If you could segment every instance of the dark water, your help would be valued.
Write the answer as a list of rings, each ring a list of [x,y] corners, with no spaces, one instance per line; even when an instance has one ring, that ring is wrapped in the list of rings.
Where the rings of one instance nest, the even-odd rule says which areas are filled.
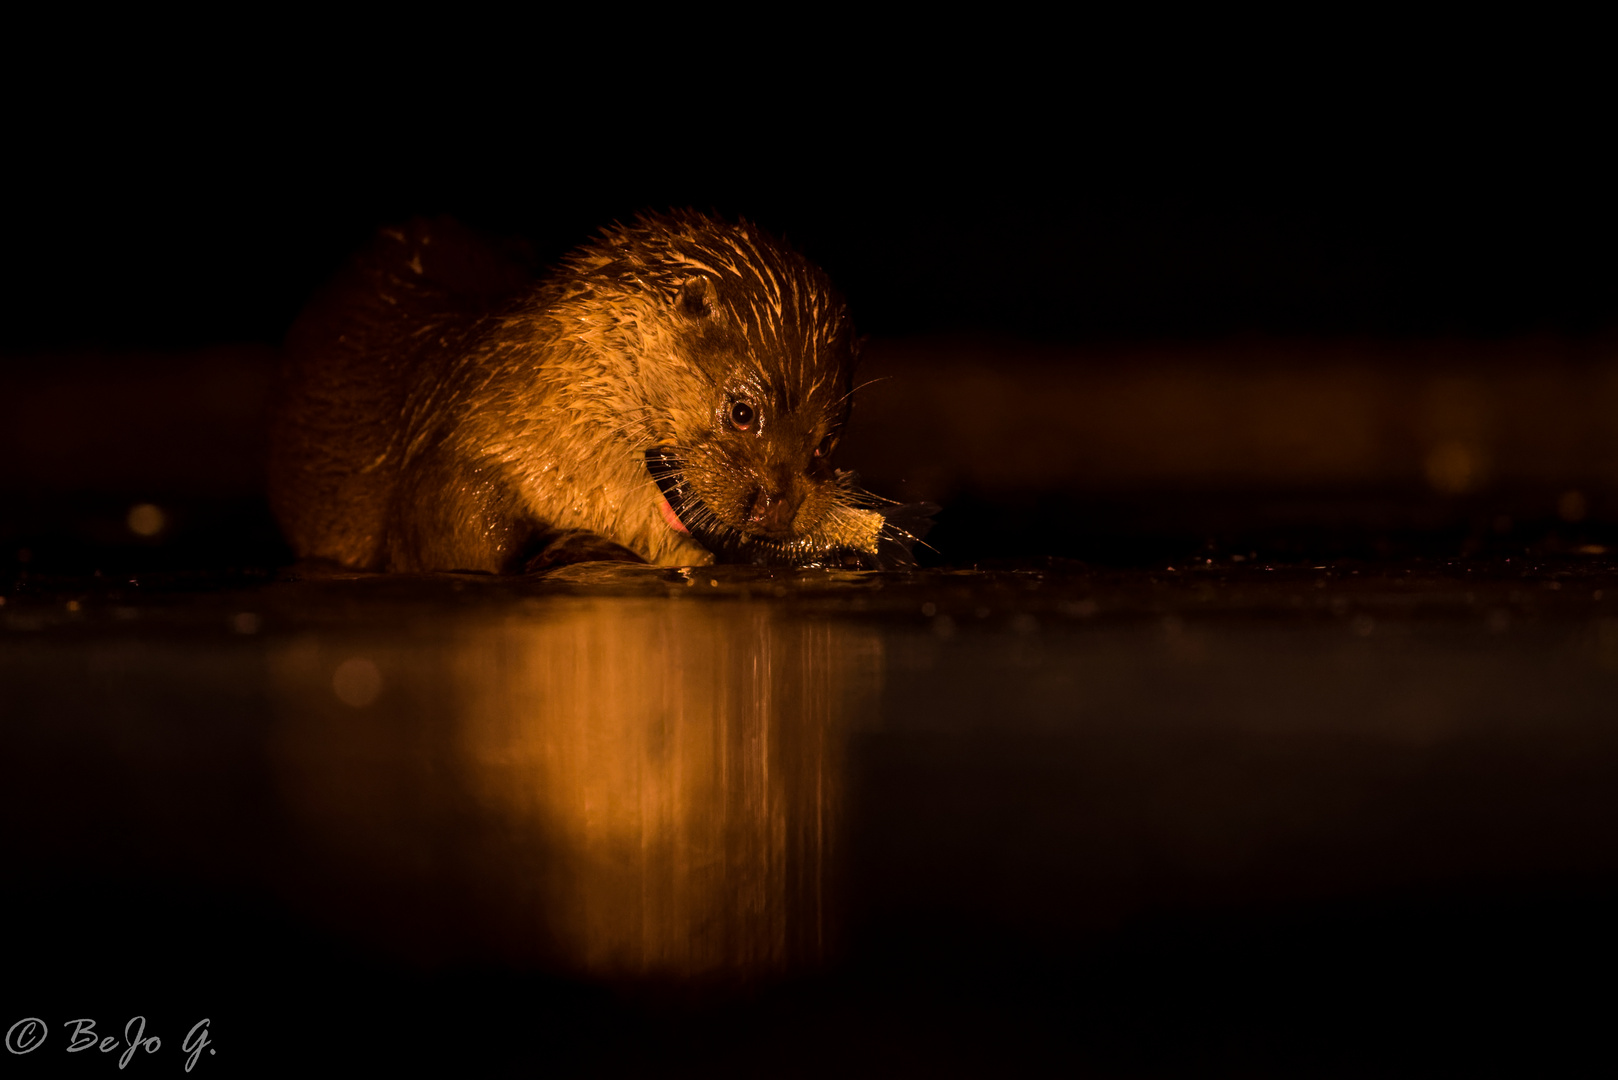
[[[139,1014],[163,1043],[130,1067],[181,1070],[185,1033],[207,1016],[213,1039],[197,1070],[306,1069],[334,1059],[427,1063],[443,1071],[548,1073],[1001,1074],[1057,1064],[1095,1075],[1423,1075],[1548,1067],[1590,1043],[1596,1002],[1580,988],[1615,959],[1604,933],[1618,882],[1618,576],[1604,553],[1269,563],[1221,555],[1146,569],[931,570],[908,574],[578,567],[543,580],[240,573],[17,577],[0,608],[0,799],[8,846],[4,884],[10,929],[5,1024],[34,1015],[51,1025],[46,1045],[11,1062],[18,1075],[112,1068],[117,1053],[66,1053],[68,1021],[89,1017],[108,1035]]]

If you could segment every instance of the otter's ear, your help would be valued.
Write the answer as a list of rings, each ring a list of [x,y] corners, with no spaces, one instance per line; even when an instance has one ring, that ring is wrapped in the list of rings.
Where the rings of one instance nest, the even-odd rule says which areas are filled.
[[[712,315],[716,301],[716,292],[712,281],[705,275],[699,274],[682,281],[676,301],[677,308],[687,316],[696,319],[706,318]]]

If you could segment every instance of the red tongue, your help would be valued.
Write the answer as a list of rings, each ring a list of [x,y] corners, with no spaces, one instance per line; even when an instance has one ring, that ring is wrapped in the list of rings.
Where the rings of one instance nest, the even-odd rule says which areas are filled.
[[[660,498],[659,508],[666,523],[674,530],[685,535],[690,535],[688,529],[679,519],[672,509],[666,498]]]

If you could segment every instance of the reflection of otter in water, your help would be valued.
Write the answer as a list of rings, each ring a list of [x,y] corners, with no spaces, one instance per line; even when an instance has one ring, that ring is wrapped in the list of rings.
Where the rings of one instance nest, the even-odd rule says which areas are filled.
[[[849,408],[857,342],[842,299],[819,269],[747,223],[733,225],[688,213],[640,217],[632,226],[611,228],[536,287],[518,264],[446,220],[385,231],[294,327],[272,440],[270,497],[297,554],[369,569],[518,571],[590,558],[642,559],[663,565],[728,561],[783,565],[874,565],[904,559],[910,538],[829,464]]]

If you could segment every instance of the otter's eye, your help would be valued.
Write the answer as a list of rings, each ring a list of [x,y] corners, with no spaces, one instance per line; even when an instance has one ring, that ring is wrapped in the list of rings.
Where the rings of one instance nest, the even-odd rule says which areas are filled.
[[[834,434],[827,434],[814,451],[815,457],[826,457],[830,455],[835,445],[836,439]]]
[[[739,431],[746,431],[750,429],[756,419],[755,409],[745,401],[734,401],[731,406],[729,414],[730,423]]]

